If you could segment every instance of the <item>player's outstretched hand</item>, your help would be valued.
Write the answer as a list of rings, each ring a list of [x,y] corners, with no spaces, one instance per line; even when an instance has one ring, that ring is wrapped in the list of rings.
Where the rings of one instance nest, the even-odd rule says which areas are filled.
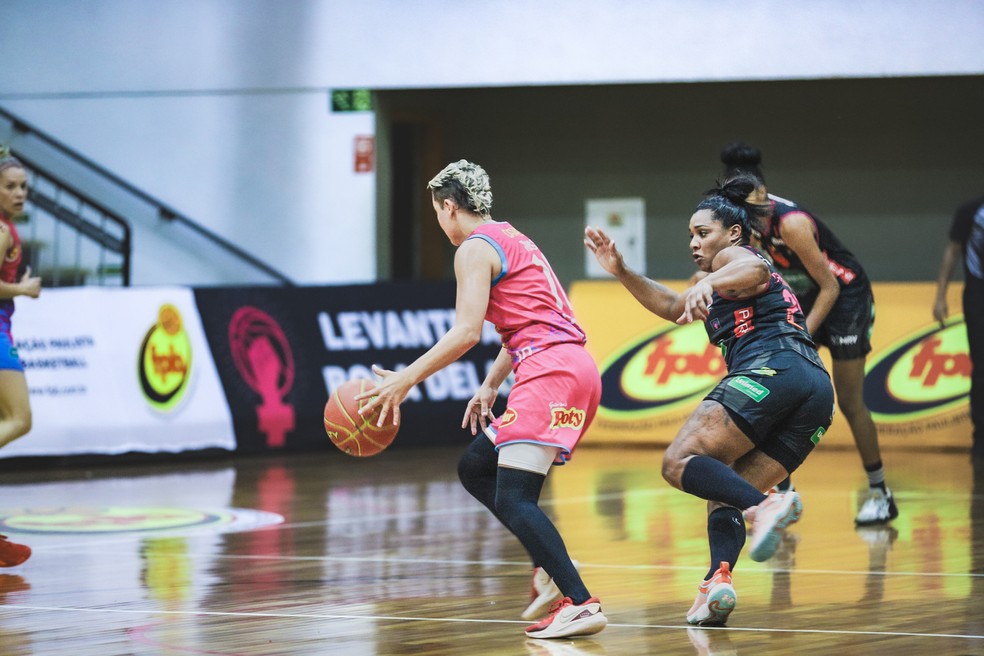
[[[713,294],[713,287],[702,279],[697,281],[694,285],[684,292],[684,309],[683,313],[675,322],[679,324],[684,324],[691,323],[696,320],[701,322],[708,317],[708,308],[712,302]]]
[[[584,245],[592,252],[603,269],[613,275],[617,276],[626,268],[623,257],[616,247],[614,241],[605,233],[601,229],[588,226],[585,229]]]

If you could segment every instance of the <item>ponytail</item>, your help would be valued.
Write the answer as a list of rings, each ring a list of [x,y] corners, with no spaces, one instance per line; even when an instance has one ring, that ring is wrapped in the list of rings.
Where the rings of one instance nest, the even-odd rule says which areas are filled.
[[[752,233],[756,231],[756,210],[746,199],[759,185],[758,179],[750,175],[738,175],[705,192],[705,198],[697,205],[696,210],[711,209],[715,219],[722,223],[725,228],[729,228],[734,225],[738,225],[742,228],[739,244],[744,245],[749,244]]]

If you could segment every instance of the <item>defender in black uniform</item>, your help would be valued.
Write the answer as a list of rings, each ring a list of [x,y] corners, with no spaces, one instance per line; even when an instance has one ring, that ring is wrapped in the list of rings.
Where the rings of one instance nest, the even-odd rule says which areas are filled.
[[[710,340],[722,349],[729,372],[685,422],[664,456],[662,476],[673,486],[708,501],[708,529],[711,565],[686,620],[693,625],[724,625],[737,600],[730,574],[747,537],[743,517],[751,522],[750,556],[759,562],[773,556],[785,527],[798,519],[801,507],[798,492],[764,494],[798,467],[822,437],[832,419],[835,392],[805,325],[805,319],[795,294],[759,253],[748,247],[753,209],[745,200],[755,187],[754,179],[737,179],[708,193],[690,220],[691,251],[698,268],[707,275],[680,294],[628,268],[611,239],[602,231],[588,226],[585,241],[604,269],[615,276],[643,306],[663,318],[679,322],[704,321]]]
[[[753,236],[797,295],[806,315],[806,328],[817,344],[828,347],[833,363],[832,372],[839,407],[849,424],[869,482],[869,491],[855,518],[856,526],[882,525],[898,516],[898,511],[892,492],[886,485],[876,426],[864,402],[863,393],[866,355],[871,351],[870,335],[874,319],[874,301],[869,279],[857,258],[850,252],[829,228],[814,215],[793,202],[768,193],[761,167],[761,152],[754,147],[739,143],[726,147],[721,154],[726,176],[752,175],[758,184],[748,200],[755,206],[758,217]],[[785,480],[780,488],[787,488],[792,484]]]

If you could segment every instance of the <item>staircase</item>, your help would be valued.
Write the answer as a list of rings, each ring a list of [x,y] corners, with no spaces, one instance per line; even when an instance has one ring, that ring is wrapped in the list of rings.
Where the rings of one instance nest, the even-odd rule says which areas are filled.
[[[21,238],[25,263],[30,266],[33,274],[41,277],[45,287],[90,285],[109,286],[130,286],[131,231],[128,222],[80,191],[58,180],[26,156],[14,150],[13,154],[24,164],[29,179],[29,195],[24,214],[18,218],[16,227]]]
[[[0,139],[24,165],[28,174],[29,192],[22,225],[17,225],[27,263],[35,274],[41,276],[45,287],[81,285],[126,286],[131,285],[134,238],[141,244],[141,266],[136,284],[197,284],[159,280],[162,269],[168,275],[182,270],[172,262],[176,254],[195,258],[213,266],[211,276],[256,284],[270,283],[294,287],[294,281],[238,246],[41,131],[0,106]]]

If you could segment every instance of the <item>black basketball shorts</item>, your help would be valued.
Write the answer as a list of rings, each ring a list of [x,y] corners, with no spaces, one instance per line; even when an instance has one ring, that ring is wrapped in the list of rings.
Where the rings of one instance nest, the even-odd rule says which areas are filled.
[[[818,443],[831,424],[834,410],[834,393],[830,378],[826,370],[793,351],[769,354],[753,367],[729,373],[705,398],[722,404],[738,427],[765,453],[780,463],[790,473],[800,465]]]
[[[875,317],[874,299],[869,285],[862,285],[855,288],[849,287],[843,288],[833,308],[813,337],[815,344],[825,346],[830,350],[831,358],[835,360],[847,360],[865,357],[871,350],[870,337]]]

